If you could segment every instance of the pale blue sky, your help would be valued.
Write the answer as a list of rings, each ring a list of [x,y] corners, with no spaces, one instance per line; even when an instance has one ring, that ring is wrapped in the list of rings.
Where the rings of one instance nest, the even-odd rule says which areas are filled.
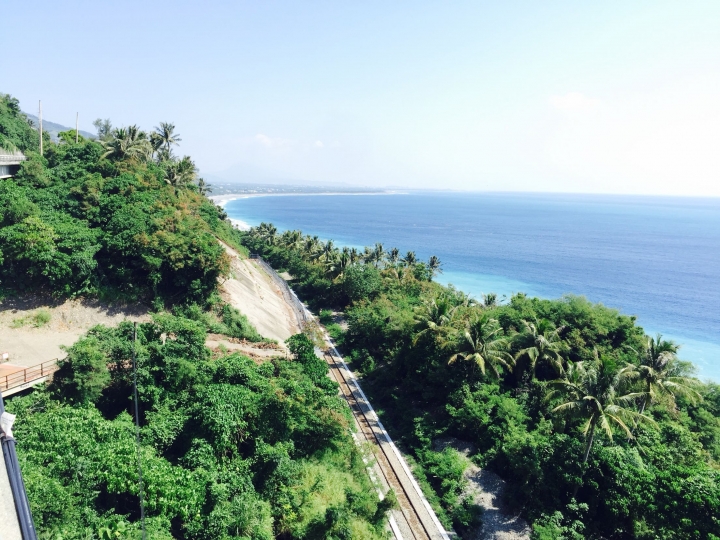
[[[45,118],[71,126],[79,110],[82,129],[92,130],[92,119],[108,116],[116,126],[135,122],[147,130],[161,121],[174,121],[184,140],[179,152],[191,154],[205,174],[241,181],[276,180],[454,189],[720,195],[720,1],[578,2],[147,2],[8,2],[3,7],[2,51],[0,90],[17,96],[31,113],[42,98]]]

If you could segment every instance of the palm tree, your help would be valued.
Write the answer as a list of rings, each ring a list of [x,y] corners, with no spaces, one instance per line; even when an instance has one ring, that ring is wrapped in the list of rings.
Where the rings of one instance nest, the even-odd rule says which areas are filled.
[[[260,239],[269,245],[274,245],[276,242],[277,229],[271,224],[260,222],[262,223],[255,228],[251,229],[250,234]]]
[[[416,345],[423,337],[432,336],[434,342],[439,340],[451,330],[451,325],[457,308],[447,295],[441,295],[423,303],[424,304],[416,309],[415,321],[416,326],[419,330],[415,335],[413,339],[413,345]]]
[[[341,252],[334,251],[330,257],[325,260],[325,270],[330,278],[336,280],[341,278],[344,274],[346,270],[350,265],[350,255],[349,250],[346,246]]]
[[[406,265],[410,267],[417,263],[417,259],[416,255],[414,251],[408,251],[405,256],[402,260]]]
[[[370,262],[377,268],[384,261],[386,254],[382,243],[376,243],[375,246],[370,255]]]
[[[694,401],[702,398],[693,387],[699,383],[692,378],[680,376],[678,372],[677,352],[680,347],[674,342],[662,339],[662,335],[658,334],[655,338],[647,336],[644,350],[641,354],[640,365],[629,364],[623,371],[627,376],[640,380],[644,388],[640,414],[644,413],[646,406],[656,401],[665,400],[672,411],[676,410],[675,396],[680,395],[685,396]]]
[[[176,190],[191,184],[195,182],[197,178],[197,168],[189,156],[185,156],[179,161],[168,162],[165,168],[165,181]]]
[[[399,250],[397,247],[393,247],[388,253],[388,262],[393,265],[397,264],[400,258],[399,255]]]
[[[350,262],[351,264],[355,264],[360,261],[361,257],[361,256],[357,249],[353,247],[353,248],[350,249]]]
[[[362,260],[367,264],[368,264],[372,263],[373,259],[373,251],[370,247],[366,246],[365,246],[361,255]]]
[[[654,423],[650,418],[627,407],[635,401],[640,394],[636,393],[622,394],[626,375],[621,371],[615,370],[612,362],[604,358],[598,358],[596,351],[594,361],[582,361],[570,365],[565,378],[549,382],[551,390],[545,398],[551,400],[559,396],[564,401],[551,411],[556,414],[567,415],[579,418],[583,421],[582,432],[586,440],[582,463],[587,463],[598,426],[612,441],[613,435],[613,426],[620,429],[629,438],[633,437],[630,426],[642,422]],[[579,486],[575,486],[575,495]]]
[[[141,131],[135,124],[126,128],[117,128],[112,131],[110,137],[106,140],[100,141],[105,151],[102,157],[119,160],[132,159],[140,161],[144,161],[148,160],[152,152],[152,148],[145,132]]]
[[[159,126],[154,128],[155,130],[151,136],[151,141],[153,144],[153,149],[157,151],[164,146],[165,154],[170,159],[172,155],[171,146],[174,145],[178,146],[182,140],[179,135],[175,133],[175,125],[171,123],[161,122]]]
[[[203,178],[199,178],[197,182],[197,185],[199,193],[204,196],[212,192],[212,189],[210,185],[205,182]]]
[[[431,278],[435,277],[436,274],[442,273],[442,267],[441,269],[442,264],[438,257],[434,255],[432,255],[429,260],[428,264],[428,268],[431,274]]]
[[[314,236],[306,235],[303,242],[302,246],[302,250],[304,253],[304,257],[308,260],[312,260],[320,245],[320,241],[318,236]]]
[[[483,306],[486,308],[492,308],[498,306],[497,295],[496,293],[488,293],[482,295],[483,299]]]
[[[288,231],[290,230],[284,232],[281,236],[280,240],[280,244],[287,249],[296,250],[301,246],[302,239],[302,235],[301,231],[296,230]]]
[[[488,368],[496,378],[500,377],[500,365],[511,372],[513,368],[513,358],[508,352],[508,339],[501,335],[502,329],[496,320],[484,313],[473,318],[463,332],[459,341],[455,346],[458,350],[448,359],[448,364],[452,364],[459,359],[468,362],[472,362],[473,366],[479,367],[484,376]]]
[[[333,240],[328,240],[324,245],[322,249],[322,257],[327,261],[332,259],[336,251]]]
[[[559,335],[564,327],[555,329],[550,321],[542,319],[537,323],[523,321],[524,331],[516,337],[522,348],[516,353],[515,357],[517,369],[516,373],[520,374],[526,371],[534,378],[538,364],[546,364],[552,367],[559,375],[563,375],[563,359],[562,354],[564,347]]]

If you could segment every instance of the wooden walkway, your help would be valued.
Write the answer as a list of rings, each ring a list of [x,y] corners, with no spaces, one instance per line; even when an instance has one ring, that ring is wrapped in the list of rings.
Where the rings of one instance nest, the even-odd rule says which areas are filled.
[[[3,396],[9,396],[48,380],[49,376],[58,369],[57,363],[58,359],[54,359],[29,367],[18,366],[6,363],[0,365],[0,390]]]

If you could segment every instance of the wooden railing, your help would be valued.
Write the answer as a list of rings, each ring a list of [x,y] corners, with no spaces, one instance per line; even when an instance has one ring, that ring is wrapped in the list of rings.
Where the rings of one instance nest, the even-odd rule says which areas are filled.
[[[4,392],[33,381],[40,379],[49,375],[58,369],[57,362],[57,358],[40,364],[23,369],[23,370],[0,377],[0,391]]]

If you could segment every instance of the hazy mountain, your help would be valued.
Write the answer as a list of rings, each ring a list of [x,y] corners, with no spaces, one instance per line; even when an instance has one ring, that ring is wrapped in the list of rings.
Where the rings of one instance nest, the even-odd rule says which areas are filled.
[[[59,132],[70,130],[74,130],[74,127],[69,127],[44,119],[43,120],[43,130],[49,133],[53,141],[57,141]],[[94,139],[96,138],[96,134],[91,133],[83,130],[79,130],[80,135],[84,137]],[[38,116],[28,113],[24,113],[33,123],[36,128],[38,124]]]

